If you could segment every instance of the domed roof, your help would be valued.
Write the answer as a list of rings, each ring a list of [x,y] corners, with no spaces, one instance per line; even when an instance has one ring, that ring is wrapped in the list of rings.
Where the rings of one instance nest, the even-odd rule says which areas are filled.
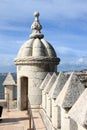
[[[31,24],[32,34],[30,35],[30,39],[27,41],[22,45],[16,58],[15,61],[18,61],[19,59],[23,60],[21,59],[26,59],[28,60],[32,58],[35,58],[33,59],[38,58],[57,58],[57,57],[56,53],[54,49],[49,42],[48,42],[44,39],[44,35],[40,33],[42,32],[40,31],[42,28],[41,24],[39,22],[39,13],[37,12],[34,13],[35,19],[32,25]],[[59,62],[59,57],[58,60]]]
[[[32,56],[35,57],[41,56],[50,57],[56,57],[56,54],[54,49],[48,42],[43,39],[35,38],[36,39],[31,39],[27,41],[24,43],[19,51],[18,56],[19,58]]]

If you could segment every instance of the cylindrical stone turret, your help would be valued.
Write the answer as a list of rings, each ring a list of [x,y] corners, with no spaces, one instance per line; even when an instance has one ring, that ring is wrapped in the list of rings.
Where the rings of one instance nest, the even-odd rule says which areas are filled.
[[[39,13],[37,12],[34,13],[35,19],[31,27],[32,31],[32,34],[30,35],[30,39],[24,43],[20,49],[18,54],[15,60],[15,64],[17,65],[17,86],[18,84],[17,91],[17,99],[18,109],[22,110],[27,108],[29,103],[29,101],[32,106],[32,107],[36,107],[38,108],[42,101],[42,94],[40,88],[39,88],[43,80],[48,72],[57,72],[57,65],[59,64],[60,60],[57,56],[55,51],[53,47],[48,42],[44,40],[44,36],[41,32],[42,27],[39,22]]]

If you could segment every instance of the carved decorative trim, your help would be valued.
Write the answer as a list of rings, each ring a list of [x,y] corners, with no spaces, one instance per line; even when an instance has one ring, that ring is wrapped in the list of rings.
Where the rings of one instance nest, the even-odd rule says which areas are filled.
[[[48,57],[28,57],[24,58],[19,58],[15,59],[15,64],[18,65],[23,65],[36,64],[48,64],[48,63],[57,65],[58,63],[59,65],[60,59],[61,58],[58,58],[54,57],[56,58],[52,57],[54,58]]]

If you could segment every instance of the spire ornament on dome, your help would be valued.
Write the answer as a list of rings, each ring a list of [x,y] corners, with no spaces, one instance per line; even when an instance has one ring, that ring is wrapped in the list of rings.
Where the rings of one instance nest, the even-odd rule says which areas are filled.
[[[40,31],[42,28],[42,26],[39,21],[39,12],[36,12],[34,13],[35,19],[32,25],[31,24],[32,34],[31,33],[30,38],[40,38],[40,39],[44,37],[43,33],[42,35]]]

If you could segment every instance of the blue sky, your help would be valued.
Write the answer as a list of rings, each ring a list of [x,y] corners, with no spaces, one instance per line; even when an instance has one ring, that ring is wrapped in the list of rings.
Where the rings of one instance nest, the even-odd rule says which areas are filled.
[[[87,0],[0,0],[0,72],[13,71],[15,71],[14,58],[15,58],[17,54],[19,49],[24,42],[29,39],[29,35],[31,34],[31,25],[34,19],[33,13],[36,11],[40,11],[40,22],[43,27],[42,32],[45,36],[45,39],[50,42],[55,49],[57,53],[57,56],[61,58],[61,61],[59,67],[59,71],[73,70],[80,69],[87,69]]]

